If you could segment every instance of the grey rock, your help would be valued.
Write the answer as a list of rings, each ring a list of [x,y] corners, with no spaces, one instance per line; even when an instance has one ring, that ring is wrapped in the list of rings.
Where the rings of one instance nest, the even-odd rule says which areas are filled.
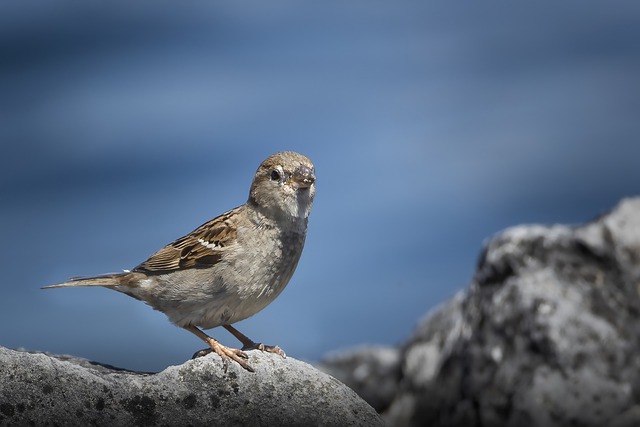
[[[330,356],[318,366],[321,370],[336,377],[342,378],[347,386],[357,390],[359,395],[364,399],[378,412],[385,411],[398,390],[401,371],[401,353],[399,349],[391,347],[377,346],[373,347],[363,347],[344,352],[337,352]]]
[[[359,426],[382,425],[380,416],[350,389],[332,377],[303,362],[257,351],[250,352],[250,362],[256,373],[249,373],[235,364],[230,364],[226,374],[219,357],[212,355],[189,361],[179,366],[172,366],[159,373],[151,374],[126,371],[75,358],[12,350],[0,347],[0,425],[137,425],[141,426],[168,425],[246,425],[250,426],[277,425],[293,426],[310,425],[335,426]]]
[[[480,258],[476,273],[469,287],[428,315],[400,351],[401,372],[397,378],[396,393],[385,406],[383,416],[390,426],[429,426],[628,426],[640,424],[640,198],[623,200],[613,211],[583,226],[519,226],[506,230],[488,242]],[[371,363],[372,356],[350,353],[355,370]],[[337,376],[367,397],[349,377],[354,374],[335,371]]]

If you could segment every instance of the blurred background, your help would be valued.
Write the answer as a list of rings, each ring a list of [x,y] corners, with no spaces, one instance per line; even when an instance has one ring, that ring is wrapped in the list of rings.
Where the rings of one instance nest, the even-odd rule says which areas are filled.
[[[130,369],[154,371],[183,362],[204,345],[197,337],[170,324],[164,315],[127,296],[106,289],[84,288],[44,291],[39,288],[78,275],[92,275],[134,267],[164,245],[220,213],[245,202],[254,171],[266,155],[289,148],[308,155],[317,166],[317,195],[304,254],[288,289],[261,313],[236,325],[256,341],[279,345],[293,358],[314,361],[337,349],[363,344],[398,344],[408,337],[419,318],[469,284],[483,241],[506,227],[524,223],[581,223],[613,207],[621,197],[638,194],[640,177],[640,4],[573,1],[523,3],[335,1],[303,2],[276,1],[200,3],[4,2],[0,6],[0,272],[0,345],[76,355]],[[230,345],[238,344],[225,330],[212,330],[211,335]]]

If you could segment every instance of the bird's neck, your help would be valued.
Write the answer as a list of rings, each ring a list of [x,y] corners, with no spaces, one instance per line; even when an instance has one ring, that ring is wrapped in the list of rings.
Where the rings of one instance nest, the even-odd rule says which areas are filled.
[[[291,231],[305,233],[308,221],[308,210],[300,209],[297,215],[278,208],[261,206],[254,199],[250,197],[246,205],[249,215],[255,223],[263,227],[273,227],[277,226],[284,227]]]

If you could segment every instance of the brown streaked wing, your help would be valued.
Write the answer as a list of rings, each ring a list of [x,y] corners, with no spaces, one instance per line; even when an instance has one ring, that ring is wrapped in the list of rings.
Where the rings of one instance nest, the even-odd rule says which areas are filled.
[[[237,233],[234,217],[239,208],[234,209],[207,222],[199,227],[191,233],[172,242],[155,253],[144,262],[133,269],[133,271],[155,274],[181,269],[210,267],[215,264],[221,259],[224,248],[235,240]]]

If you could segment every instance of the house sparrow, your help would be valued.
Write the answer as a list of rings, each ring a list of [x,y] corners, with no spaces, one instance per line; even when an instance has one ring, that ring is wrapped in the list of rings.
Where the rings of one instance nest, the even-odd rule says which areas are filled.
[[[167,315],[171,322],[193,333],[207,343],[210,348],[197,353],[194,357],[213,351],[223,359],[225,371],[231,358],[247,370],[253,371],[243,350],[258,349],[286,356],[280,347],[255,343],[230,325],[256,314],[272,302],[283,290],[293,275],[304,246],[308,220],[315,193],[315,181],[314,166],[308,158],[295,152],[286,151],[270,155],[257,169],[246,203],[207,222],[189,234],[174,241],[155,253],[148,259],[130,271],[82,278],[72,278],[68,282],[45,287],[50,288],[85,286],[100,286],[116,290],[144,302]],[[201,331],[221,325],[242,342],[242,350],[228,347]]]

